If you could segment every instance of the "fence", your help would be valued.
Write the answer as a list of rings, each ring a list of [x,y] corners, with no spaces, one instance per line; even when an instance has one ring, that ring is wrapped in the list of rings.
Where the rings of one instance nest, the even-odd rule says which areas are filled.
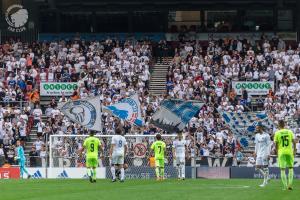
[[[17,108],[20,108],[22,110],[25,106],[25,105],[30,103],[27,101],[14,101],[7,99],[9,100],[1,101],[0,100],[0,104],[3,106],[13,106]]]

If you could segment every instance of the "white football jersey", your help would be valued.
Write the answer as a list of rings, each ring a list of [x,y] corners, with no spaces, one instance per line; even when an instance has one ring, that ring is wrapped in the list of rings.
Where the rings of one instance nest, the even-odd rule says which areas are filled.
[[[112,144],[115,144],[115,147],[112,153],[112,154],[119,155],[124,155],[125,144],[126,146],[127,144],[125,137],[120,135],[114,135],[112,138]]]
[[[185,157],[185,150],[186,142],[187,141],[183,140],[178,141],[180,140],[175,140],[173,143],[173,147],[175,148],[175,152],[177,157]]]
[[[259,132],[255,137],[255,150],[257,157],[265,157],[270,155],[271,147],[271,142],[269,134],[265,133],[260,134]]]

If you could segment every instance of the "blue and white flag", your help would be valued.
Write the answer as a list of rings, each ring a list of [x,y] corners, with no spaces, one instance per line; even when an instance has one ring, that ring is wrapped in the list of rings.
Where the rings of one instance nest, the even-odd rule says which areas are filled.
[[[253,139],[257,125],[262,125],[265,129],[266,130],[273,130],[274,123],[273,125],[273,123],[265,112],[245,112],[241,113],[231,112],[219,111],[220,114],[223,118],[225,122],[229,127],[234,134],[240,139],[240,143],[245,147],[247,147],[249,142],[249,140]]]
[[[83,99],[73,101],[69,101],[60,105],[59,108],[61,112],[71,120],[74,122],[79,124],[91,130],[100,131],[102,131],[102,124],[101,109],[100,96],[95,97]]]
[[[189,121],[193,118],[202,107],[204,103],[196,101],[187,101],[174,99],[172,100],[164,100],[161,105],[158,111],[156,111],[152,117],[151,122],[151,123],[160,128],[170,133],[179,132],[183,130],[186,126]]]
[[[122,99],[122,100],[115,104],[108,106],[104,107],[105,111],[107,111],[113,115],[121,119],[121,120],[125,120],[138,126],[142,126],[143,124],[143,120],[141,116],[141,108],[139,99],[137,94],[136,94],[132,96],[131,97]]]

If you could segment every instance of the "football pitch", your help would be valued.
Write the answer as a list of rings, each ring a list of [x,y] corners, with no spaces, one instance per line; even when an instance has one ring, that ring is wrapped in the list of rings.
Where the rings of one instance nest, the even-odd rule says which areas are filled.
[[[91,200],[118,200],[122,199],[127,200],[200,200],[256,200],[285,200],[298,199],[300,194],[300,180],[294,180],[294,191],[281,191],[281,180],[273,180],[264,188],[258,187],[262,180],[254,179],[251,180],[247,179],[214,180],[202,179],[179,181],[172,179],[159,182],[152,180],[127,180],[123,183],[118,182],[112,183],[108,180],[98,180],[97,183],[90,183],[86,180],[72,179],[68,179],[60,180],[56,179],[50,180],[48,179],[32,180],[0,180],[0,200],[7,200]]]

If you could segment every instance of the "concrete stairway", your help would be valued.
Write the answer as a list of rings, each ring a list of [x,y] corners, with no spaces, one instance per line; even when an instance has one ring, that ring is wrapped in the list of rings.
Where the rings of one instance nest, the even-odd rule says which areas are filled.
[[[29,156],[28,155],[31,150],[31,146],[32,148],[33,144],[37,139],[37,127],[32,127],[31,131],[30,132],[28,141],[26,141],[24,150],[25,152],[25,156]]]
[[[166,78],[168,67],[168,65],[155,65],[153,69],[153,71],[151,76],[150,85],[149,90],[150,88],[150,93],[153,95],[160,95],[165,93],[166,91]]]
[[[37,131],[38,131],[36,126],[33,126],[30,132],[28,141],[26,141],[24,150],[25,152],[25,154],[26,158],[29,154],[29,152],[30,152],[34,142],[36,141],[38,137],[37,136]],[[42,115],[42,119],[43,123],[47,124],[46,123],[47,117],[44,115]]]
[[[157,62],[153,69],[151,76],[150,85],[150,93],[153,95],[161,95],[165,93],[166,91],[166,76],[168,71],[168,67],[169,67],[168,63],[170,63],[172,59],[171,57],[166,57],[168,58],[163,58],[161,62]]]

